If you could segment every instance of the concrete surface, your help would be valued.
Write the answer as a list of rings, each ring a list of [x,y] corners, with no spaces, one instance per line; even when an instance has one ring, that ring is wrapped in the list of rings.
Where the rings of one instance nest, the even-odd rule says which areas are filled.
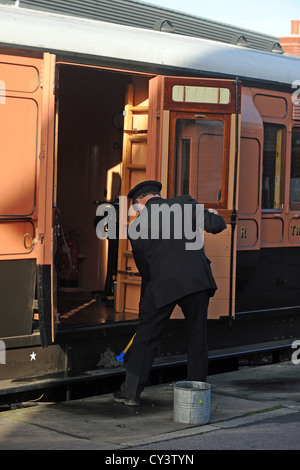
[[[273,449],[280,448],[280,436],[284,436],[283,426],[287,426],[296,439],[287,438],[283,448],[300,449],[300,365],[286,362],[282,363],[251,368],[243,368],[237,371],[209,376],[207,381],[212,384],[210,422],[206,425],[199,426],[181,424],[173,422],[173,383],[146,388],[141,397],[141,406],[131,407],[112,401],[110,394],[55,404],[29,403],[23,408],[0,412],[0,450],[74,450],[94,450],[113,451],[143,449],[179,449],[179,445],[186,449],[264,448]],[[262,423],[266,426],[265,435],[271,438],[263,444],[257,433]],[[249,439],[250,433],[257,438],[252,445]],[[276,439],[271,441],[272,428]]]

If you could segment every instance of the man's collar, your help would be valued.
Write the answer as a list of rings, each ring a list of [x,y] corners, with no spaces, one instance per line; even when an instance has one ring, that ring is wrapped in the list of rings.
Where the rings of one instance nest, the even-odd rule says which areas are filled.
[[[147,201],[145,206],[147,206],[152,203],[157,202],[159,201],[157,200],[161,200],[164,199],[160,196],[155,196],[151,198]]]

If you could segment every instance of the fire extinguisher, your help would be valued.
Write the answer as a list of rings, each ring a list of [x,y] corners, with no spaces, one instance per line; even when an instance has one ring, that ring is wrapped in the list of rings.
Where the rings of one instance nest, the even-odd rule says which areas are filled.
[[[78,241],[73,237],[71,232],[61,239],[57,259],[57,271],[61,281],[60,283],[62,287],[77,287],[78,283]]]

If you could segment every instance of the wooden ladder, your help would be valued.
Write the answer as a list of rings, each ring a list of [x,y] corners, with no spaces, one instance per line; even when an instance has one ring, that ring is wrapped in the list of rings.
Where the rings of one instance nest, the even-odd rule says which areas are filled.
[[[127,103],[125,107],[124,114],[123,146],[122,161],[121,195],[126,196],[132,187],[146,179],[147,138],[148,122],[148,106],[144,103],[140,105],[134,105],[134,86],[129,84],[127,94]],[[121,312],[138,313],[138,308],[140,293],[141,279],[139,275],[133,259],[130,242],[126,239],[120,239],[118,253],[117,291],[116,300],[116,312]],[[127,212],[120,215],[120,221],[126,221],[126,231],[129,223],[128,214],[128,209],[132,201],[128,200],[127,208],[122,208]]]

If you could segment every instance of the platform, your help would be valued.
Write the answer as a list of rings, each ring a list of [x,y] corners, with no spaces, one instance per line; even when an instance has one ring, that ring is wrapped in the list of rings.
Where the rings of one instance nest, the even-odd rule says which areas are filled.
[[[34,402],[23,404],[24,407],[0,412],[0,450],[11,449],[63,449],[119,451],[140,448],[150,443],[155,447],[155,443],[163,443],[175,438],[209,433],[217,430],[234,428],[237,433],[239,426],[246,422],[255,423],[267,417],[286,416],[298,416],[300,425],[300,366],[287,362],[257,367],[243,368],[237,371],[208,376],[208,382],[212,384],[211,401],[211,412],[209,424],[200,426],[178,424],[173,421],[173,384],[165,384],[146,388],[141,397],[141,406],[131,407],[112,401],[110,394],[60,403],[44,403]]]

